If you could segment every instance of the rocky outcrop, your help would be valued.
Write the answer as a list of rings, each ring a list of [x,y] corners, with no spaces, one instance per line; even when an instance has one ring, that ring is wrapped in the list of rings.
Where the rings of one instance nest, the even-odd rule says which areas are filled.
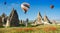
[[[40,11],[37,16],[37,19],[35,20],[35,24],[42,24],[42,17],[40,13]]]
[[[5,25],[7,21],[7,17],[5,13],[4,13],[1,15],[2,19],[3,26],[5,26]]]
[[[9,17],[10,22],[10,26],[18,26],[19,25],[19,21],[17,11],[15,9],[14,11],[14,7]]]
[[[37,17],[35,20],[31,25],[35,25],[34,26],[43,24],[42,21],[42,17],[39,11]]]
[[[47,22],[51,24],[53,23],[51,22],[50,21],[46,15],[44,17],[44,22]]]
[[[6,29],[8,27],[10,27],[10,22],[9,18],[7,18],[6,27],[5,25]]]
[[[2,19],[1,15],[0,18],[0,26],[3,26]]]

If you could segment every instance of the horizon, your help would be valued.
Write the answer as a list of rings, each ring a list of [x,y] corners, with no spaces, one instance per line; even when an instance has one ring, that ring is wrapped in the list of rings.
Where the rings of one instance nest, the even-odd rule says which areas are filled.
[[[60,8],[60,0],[4,0],[0,0],[0,15],[2,15],[2,13],[5,13],[8,17],[14,7],[15,10],[16,8],[19,18],[20,21],[21,19],[24,20],[27,18],[30,20],[35,20],[37,17],[38,12],[40,12],[40,13],[43,18],[46,11],[46,15],[47,15],[49,20],[60,20],[60,14],[59,16],[60,12],[59,14],[60,10],[59,12]],[[21,4],[24,2],[26,2],[30,4],[30,8],[26,14],[24,14],[24,12],[21,8]],[[54,6],[54,8],[52,10],[50,7],[51,4],[55,5]],[[4,3],[6,1],[7,4],[5,6]]]

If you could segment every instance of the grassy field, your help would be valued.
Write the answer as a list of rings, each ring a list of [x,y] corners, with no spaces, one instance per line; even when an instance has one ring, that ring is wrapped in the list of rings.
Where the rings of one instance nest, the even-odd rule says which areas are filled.
[[[0,28],[0,33],[60,33],[60,26],[56,25],[39,25],[41,26],[33,27],[16,27],[4,28]]]

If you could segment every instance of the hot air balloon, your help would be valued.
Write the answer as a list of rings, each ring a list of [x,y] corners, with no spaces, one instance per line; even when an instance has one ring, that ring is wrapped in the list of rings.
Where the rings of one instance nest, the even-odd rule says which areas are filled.
[[[54,5],[50,5],[50,8],[53,9],[54,7]]]
[[[23,9],[25,14],[26,14],[26,13],[30,7],[30,4],[29,4],[25,2],[21,4],[21,8]]]
[[[6,2],[4,2],[4,5],[6,5]]]

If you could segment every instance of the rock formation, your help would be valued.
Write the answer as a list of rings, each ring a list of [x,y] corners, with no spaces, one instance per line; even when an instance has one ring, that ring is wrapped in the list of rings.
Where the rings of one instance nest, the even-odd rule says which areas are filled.
[[[4,13],[1,15],[2,19],[3,26],[5,26],[6,22],[7,22],[7,18],[5,13]]]
[[[52,24],[46,15],[44,17],[44,22],[48,22],[48,23]]]
[[[42,24],[42,17],[40,13],[40,11],[37,16],[37,19],[35,21],[36,24]]]
[[[28,25],[29,19],[27,17],[25,24],[26,28]]]
[[[10,26],[18,26],[19,25],[19,21],[17,11],[15,9],[14,11],[14,7],[9,17],[10,22]]]
[[[5,25],[6,29],[8,27],[10,27],[10,22],[9,18],[7,18],[6,27]]]
[[[20,20],[20,24],[23,24],[23,22],[24,21]]]
[[[2,19],[1,15],[0,18],[0,26],[3,26]]]
[[[53,23],[51,24],[56,24],[58,23],[54,20],[50,21]]]

